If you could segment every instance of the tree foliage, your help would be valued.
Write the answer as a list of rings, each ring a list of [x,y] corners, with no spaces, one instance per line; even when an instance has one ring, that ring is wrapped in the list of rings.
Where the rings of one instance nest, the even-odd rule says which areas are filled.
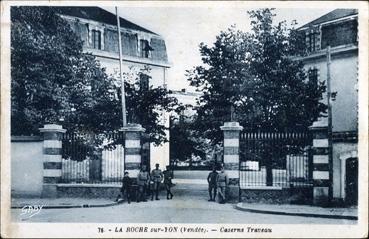
[[[251,20],[251,32],[243,32],[233,26],[218,35],[213,46],[209,46],[201,43],[200,48],[203,64],[188,72],[188,79],[191,85],[203,93],[198,103],[197,110],[198,115],[195,124],[199,133],[209,139],[215,144],[222,140],[222,133],[219,127],[226,121],[239,121],[246,129],[253,130],[259,129],[276,131],[288,128],[296,128],[305,129],[326,111],[326,106],[321,101],[325,88],[324,83],[319,83],[308,81],[302,62],[293,59],[293,56],[304,53],[304,42],[293,26],[289,28],[284,21],[273,25],[274,9],[262,9],[248,12]]]
[[[199,138],[195,137],[192,130],[190,129],[191,123],[184,120],[180,120],[171,124],[171,129],[170,134],[171,132],[170,148],[171,146],[170,155],[171,160],[176,159],[180,161],[185,161],[190,158],[194,155],[204,157],[204,152],[199,149]]]

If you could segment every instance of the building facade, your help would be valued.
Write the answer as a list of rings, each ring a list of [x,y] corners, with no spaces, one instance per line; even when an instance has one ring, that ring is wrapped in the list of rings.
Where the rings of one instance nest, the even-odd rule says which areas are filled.
[[[317,19],[304,25],[298,29],[305,37],[305,42],[308,50],[307,55],[298,59],[303,61],[307,72],[309,80],[316,81],[327,82],[327,65],[328,61],[327,54],[327,49],[330,45],[331,60],[330,61],[330,77],[332,97],[331,105],[332,109],[332,148],[333,166],[332,170],[333,192],[333,199],[351,204],[357,204],[358,186],[358,168],[357,147],[358,125],[358,17],[358,13],[357,9],[336,9]],[[326,94],[323,101],[327,102]]]
[[[119,48],[116,15],[98,7],[57,7],[60,16],[68,22],[73,30],[80,38],[83,42],[84,51],[95,56],[100,63],[102,67],[106,69],[107,74],[119,77]],[[142,69],[149,69],[150,80],[149,85],[155,87],[167,87],[167,72],[170,67],[169,63],[164,39],[159,35],[151,31],[120,17],[120,32],[122,41],[123,69],[124,73],[132,73],[140,71]],[[169,144],[167,143],[159,146],[150,145],[149,154],[151,169],[157,162],[163,167],[169,164]],[[169,126],[169,117],[163,112],[160,123]]]
[[[198,92],[190,92],[185,90],[187,89],[183,89],[179,91],[177,90],[176,92],[175,90],[171,91],[171,96],[176,98],[180,104],[182,104],[187,107],[186,108],[181,114],[189,117],[192,116],[196,114],[196,111],[192,108],[197,105],[197,101],[202,94]]]

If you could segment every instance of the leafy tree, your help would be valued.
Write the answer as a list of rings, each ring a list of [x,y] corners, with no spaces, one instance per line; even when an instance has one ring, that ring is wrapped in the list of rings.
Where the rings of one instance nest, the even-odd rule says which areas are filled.
[[[62,123],[64,128],[81,136],[86,133],[92,133],[103,137],[97,137],[89,143],[95,148],[102,145],[104,139],[103,135],[109,132],[117,132],[122,126],[122,113],[120,99],[120,83],[114,77],[108,76],[94,56],[83,52],[82,42],[73,32],[67,22],[57,15],[55,8],[49,7],[11,7],[11,131],[13,135],[22,135],[37,134],[40,127],[47,123]],[[148,140],[157,144],[165,142],[165,127],[160,124],[160,115],[162,111],[174,109],[176,105],[175,99],[169,96],[168,91],[163,88],[150,88],[143,90],[138,87],[137,79],[143,77],[150,78],[148,69],[144,69],[139,72],[125,74],[126,84],[127,111],[130,116],[135,112],[135,117],[130,119],[142,124],[149,136]],[[129,76],[137,81],[128,81]],[[84,140],[85,144],[89,140]]]
[[[206,155],[210,149],[207,140],[201,137],[198,137],[196,133],[193,128],[192,117],[190,116],[180,115],[179,118],[173,117],[171,118],[170,137],[170,156],[171,160],[175,159],[181,161],[185,161],[190,159],[190,167],[192,163],[192,156],[199,156],[202,160],[206,160]]]
[[[273,25],[273,9],[262,9],[248,12],[251,20],[251,32],[243,32],[233,26],[227,30],[220,33],[212,47],[201,43],[200,48],[203,64],[188,72],[188,79],[193,86],[204,93],[198,102],[197,111],[198,115],[195,123],[198,133],[211,140],[213,145],[222,141],[222,133],[219,127],[226,121],[238,121],[248,131],[258,130],[269,131],[283,131],[290,128],[304,130],[326,112],[326,106],[321,101],[325,87],[324,82],[319,83],[308,81],[302,62],[294,59],[294,56],[304,54],[305,50],[304,41],[294,27],[288,27],[285,21]],[[267,150],[261,152],[263,159],[262,163],[266,168],[266,177],[267,185],[272,185],[272,167],[274,155],[270,155],[273,150]],[[273,145],[263,145],[264,149],[273,147]]]
[[[254,130],[259,129],[275,131],[290,128],[296,128],[305,129],[326,111],[326,106],[321,102],[322,94],[325,90],[324,83],[311,82],[307,80],[306,73],[301,62],[293,59],[293,55],[304,53],[304,42],[294,28],[289,28],[284,21],[273,25],[273,9],[262,9],[248,12],[251,19],[251,32],[242,32],[233,26],[218,35],[213,47],[200,43],[200,52],[202,57],[203,65],[196,67],[187,74],[190,84],[203,93],[198,103],[197,110],[197,118],[195,122],[197,130],[200,134],[211,140],[214,145],[222,141],[222,133],[219,127],[226,121],[238,121],[248,130]]]

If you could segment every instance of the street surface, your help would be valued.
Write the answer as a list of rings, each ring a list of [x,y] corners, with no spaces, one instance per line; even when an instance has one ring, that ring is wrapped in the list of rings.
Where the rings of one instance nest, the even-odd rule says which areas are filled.
[[[161,191],[160,200],[128,204],[125,202],[116,206],[91,208],[53,209],[43,209],[37,214],[30,218],[21,214],[21,209],[12,209],[12,220],[20,222],[66,222],[70,223],[75,222],[104,223],[201,223],[224,224],[234,223],[251,224],[355,224],[357,221],[350,220],[334,219],[314,218],[295,216],[290,216],[263,214],[240,211],[234,208],[234,204],[219,204],[215,202],[208,202],[207,184],[194,184],[178,183],[173,189],[174,198],[167,201],[165,192]]]

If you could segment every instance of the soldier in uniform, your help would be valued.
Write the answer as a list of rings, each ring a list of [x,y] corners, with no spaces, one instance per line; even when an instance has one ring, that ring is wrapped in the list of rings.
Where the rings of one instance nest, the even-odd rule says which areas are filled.
[[[228,184],[228,176],[225,172],[223,167],[222,166],[220,174],[219,172],[216,179],[218,190],[219,188],[218,192],[220,197],[219,203],[224,204],[226,200],[226,187]]]
[[[147,201],[146,198],[146,190],[148,183],[149,185],[150,177],[149,172],[146,171],[146,167],[147,166],[143,165],[138,175],[137,176],[137,183],[138,187],[137,196],[137,202],[142,201]]]
[[[155,184],[152,180],[151,178],[148,186],[148,191],[151,198],[151,201],[153,201],[155,192]]]
[[[154,183],[155,194],[156,198],[154,199],[159,200],[161,200],[158,197],[160,186],[160,184],[163,179],[163,174],[161,170],[159,168],[159,164],[156,164],[155,167],[156,168],[152,170],[151,174],[151,178]]]
[[[207,179],[209,187],[208,186],[209,194],[210,199],[207,201],[215,201],[215,200],[217,193],[217,176],[218,174],[215,167],[213,167],[213,169],[209,174]],[[213,195],[215,196],[212,196]]]
[[[171,191],[171,188],[173,184],[172,183],[173,173],[170,169],[170,166],[166,166],[166,170],[163,172],[164,178],[164,183],[167,193],[167,199],[172,199],[173,197],[173,195]]]
[[[125,195],[129,204],[130,202],[130,197],[132,181],[130,177],[128,172],[125,172],[124,174],[122,187],[120,193],[119,192],[118,196],[115,201],[118,202],[119,198],[121,197],[123,200]]]

